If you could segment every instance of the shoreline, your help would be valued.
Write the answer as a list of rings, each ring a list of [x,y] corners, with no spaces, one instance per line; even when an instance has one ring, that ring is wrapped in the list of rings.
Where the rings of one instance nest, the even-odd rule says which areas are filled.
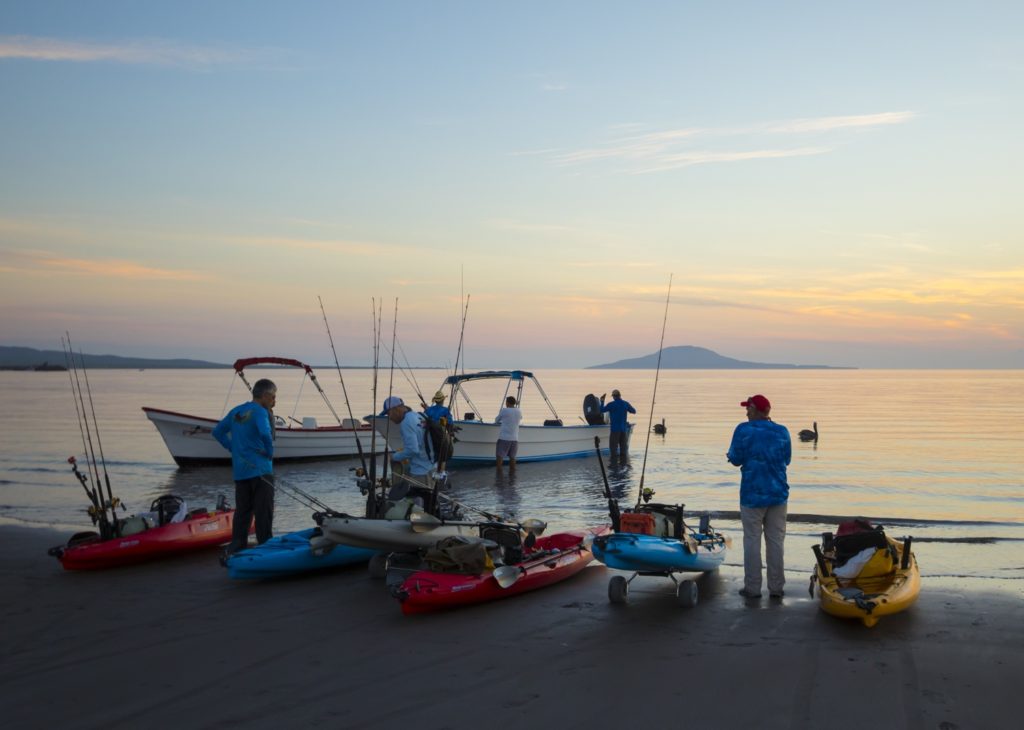
[[[68,536],[53,529],[0,525],[0,579],[5,597],[2,678],[5,689],[0,709],[9,727],[106,727],[171,726],[282,728],[317,722],[345,728],[391,728],[411,723],[423,728],[525,727],[548,722],[605,727],[686,721],[763,728],[862,727],[866,720],[887,727],[1000,728],[1015,725],[1017,684],[1024,673],[1024,604],[1021,593],[968,589],[960,579],[927,580],[918,603],[907,612],[885,618],[872,629],[826,616],[808,594],[802,574],[791,573],[784,600],[746,603],[736,594],[742,571],[731,564],[701,580],[701,602],[689,612],[679,607],[667,579],[637,578],[626,607],[610,606],[606,591],[610,571],[595,563],[566,583],[504,601],[435,615],[405,618],[380,581],[371,581],[362,565],[326,574],[262,583],[230,582],[211,551],[150,564],[92,573],[65,572],[45,551]]]

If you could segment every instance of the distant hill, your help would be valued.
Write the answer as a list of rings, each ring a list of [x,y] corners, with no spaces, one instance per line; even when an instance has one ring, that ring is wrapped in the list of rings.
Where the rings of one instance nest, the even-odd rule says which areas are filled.
[[[691,346],[675,346],[662,349],[661,367],[665,369],[855,369],[820,365],[806,365],[748,362],[726,357],[706,348]],[[586,369],[655,369],[658,363],[658,352],[640,357],[625,359],[610,363],[590,366]]]
[[[157,359],[101,355],[83,354],[84,361],[86,368],[147,369],[187,369],[229,368],[231,365],[190,359]],[[65,354],[60,350],[42,350],[25,347],[0,346],[0,369],[26,369],[46,363],[61,366],[65,365]],[[76,363],[80,360],[76,352]]]

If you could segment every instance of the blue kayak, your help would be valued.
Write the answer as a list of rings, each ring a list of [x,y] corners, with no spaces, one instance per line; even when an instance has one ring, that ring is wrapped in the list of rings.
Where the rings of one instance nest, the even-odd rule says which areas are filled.
[[[340,545],[317,546],[316,553],[312,548],[310,540],[322,534],[318,527],[275,537],[261,545],[236,552],[225,561],[231,579],[262,579],[283,577],[365,562],[376,554],[377,550]]]
[[[706,572],[716,570],[726,558],[726,541],[719,535],[693,532],[683,539],[619,532],[595,538],[592,550],[596,558],[610,568],[643,573]]]

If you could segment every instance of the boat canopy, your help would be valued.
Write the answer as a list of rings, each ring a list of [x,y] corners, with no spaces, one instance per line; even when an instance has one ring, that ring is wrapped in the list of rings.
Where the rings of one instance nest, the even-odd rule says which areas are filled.
[[[236,360],[233,366],[236,372],[241,372],[247,367],[260,364],[271,364],[303,368],[308,374],[312,374],[312,368],[298,360],[278,357],[253,357],[251,358],[243,358]]]
[[[512,370],[510,371],[482,371],[474,373],[465,373],[448,376],[444,382],[445,385],[454,385],[458,383],[471,380],[507,378],[513,380],[522,380],[526,378],[534,378],[533,372],[518,370]]]

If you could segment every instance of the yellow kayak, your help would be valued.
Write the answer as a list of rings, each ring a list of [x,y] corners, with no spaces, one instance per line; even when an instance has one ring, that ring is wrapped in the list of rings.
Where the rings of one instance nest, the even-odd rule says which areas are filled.
[[[920,592],[920,574],[916,559],[911,549],[911,538],[906,538],[901,542],[887,536],[879,529],[866,532],[834,537],[826,535],[822,545],[813,546],[817,564],[811,579],[810,591],[813,596],[816,583],[821,608],[827,613],[842,618],[858,619],[867,627],[874,626],[881,617],[905,610],[915,602]]]

